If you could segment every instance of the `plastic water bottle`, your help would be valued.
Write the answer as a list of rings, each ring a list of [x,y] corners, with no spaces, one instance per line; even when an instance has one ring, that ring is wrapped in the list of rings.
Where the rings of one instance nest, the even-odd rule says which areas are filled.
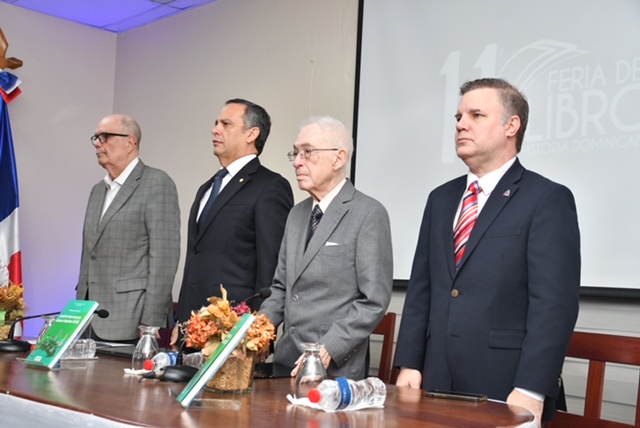
[[[317,388],[310,391],[308,397],[311,402],[318,404],[323,410],[340,410],[352,408],[357,408],[378,407],[384,404],[386,397],[386,386],[381,380],[375,377],[370,377],[363,380],[355,381],[344,378],[338,378],[335,380],[325,380],[320,383]]]
[[[158,371],[164,367],[169,366],[175,365],[177,360],[177,353],[173,352],[168,353],[164,352],[159,352],[150,359],[146,360],[143,367],[145,370],[152,371]]]
[[[199,352],[184,354],[182,358],[182,365],[186,366],[190,366],[199,369],[201,368],[205,361],[204,356],[200,350]]]

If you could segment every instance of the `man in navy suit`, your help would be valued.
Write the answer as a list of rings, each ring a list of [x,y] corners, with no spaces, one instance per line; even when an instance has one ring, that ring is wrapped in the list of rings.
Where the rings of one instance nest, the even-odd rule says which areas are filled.
[[[222,167],[216,174],[225,171],[219,190],[214,187],[214,176],[202,185],[197,192],[188,221],[187,251],[178,309],[178,322],[188,320],[192,310],[197,310],[208,303],[206,298],[221,295],[220,284],[227,290],[229,300],[239,303],[263,288],[271,285],[278,258],[278,253],[289,211],[293,205],[293,196],[291,186],[285,178],[261,165],[258,156],[262,151],[270,131],[271,122],[265,108],[244,99],[233,99],[226,102],[216,121],[213,131],[213,150]],[[207,203],[213,191],[219,191],[212,206],[207,207]],[[248,302],[256,310],[262,300],[254,299]],[[177,335],[173,334],[172,343],[176,342]]]
[[[469,173],[437,188],[429,195],[422,222],[398,338],[395,365],[401,368],[396,385],[417,388],[454,390],[487,394],[491,398],[522,406],[533,412],[538,421],[551,419],[554,414],[562,366],[578,313],[580,278],[580,238],[574,199],[569,189],[524,168],[516,157],[520,150],[527,124],[529,107],[525,97],[513,86],[501,79],[480,79],[463,84],[460,92],[462,96],[456,116],[456,153],[469,168]],[[479,185],[475,222],[467,241],[454,250],[454,233],[463,205],[463,196],[474,181]]]

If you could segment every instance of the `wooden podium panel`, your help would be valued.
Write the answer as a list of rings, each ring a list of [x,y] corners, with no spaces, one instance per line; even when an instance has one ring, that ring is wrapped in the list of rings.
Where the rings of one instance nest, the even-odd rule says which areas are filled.
[[[293,391],[292,379],[255,379],[252,394],[241,395],[241,410],[182,408],[168,391],[180,392],[185,384],[150,381],[138,382],[138,377],[124,375],[124,368],[129,367],[130,361],[116,357],[102,356],[95,360],[80,363],[78,367],[53,371],[29,367],[16,359],[20,354],[0,354],[0,392],[65,409],[92,414],[111,420],[136,426],[171,427],[227,426],[238,427],[360,427],[379,428],[388,427],[508,427],[529,426],[534,417],[524,409],[492,401],[477,403],[427,398],[422,391],[389,386],[385,409],[373,409],[350,412],[327,413],[289,404],[285,396]],[[219,398],[222,396],[205,391],[202,398]]]

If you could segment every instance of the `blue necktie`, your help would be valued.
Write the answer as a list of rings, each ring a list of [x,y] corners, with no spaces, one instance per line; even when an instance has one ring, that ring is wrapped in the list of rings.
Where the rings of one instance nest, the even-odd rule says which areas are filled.
[[[205,219],[211,210],[211,208],[221,189],[222,182],[224,177],[228,174],[228,171],[224,168],[218,171],[214,177],[214,182],[212,190],[206,203],[202,211],[198,220],[198,226]]]

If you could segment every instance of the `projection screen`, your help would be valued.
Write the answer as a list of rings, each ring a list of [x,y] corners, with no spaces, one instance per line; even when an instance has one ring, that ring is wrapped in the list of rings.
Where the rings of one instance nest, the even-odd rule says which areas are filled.
[[[522,165],[570,188],[576,199],[582,239],[582,282],[584,286],[640,290],[636,263],[640,263],[639,187],[640,135],[640,0],[509,1],[476,1],[362,0],[361,5],[361,36],[355,122],[356,150],[354,175],[357,188],[383,202],[391,215],[396,280],[408,280],[419,227],[428,193],[439,185],[468,171],[454,152],[455,113],[459,100],[458,88],[464,81],[484,77],[504,77],[523,91],[528,98],[531,110],[530,121],[520,158]]]

